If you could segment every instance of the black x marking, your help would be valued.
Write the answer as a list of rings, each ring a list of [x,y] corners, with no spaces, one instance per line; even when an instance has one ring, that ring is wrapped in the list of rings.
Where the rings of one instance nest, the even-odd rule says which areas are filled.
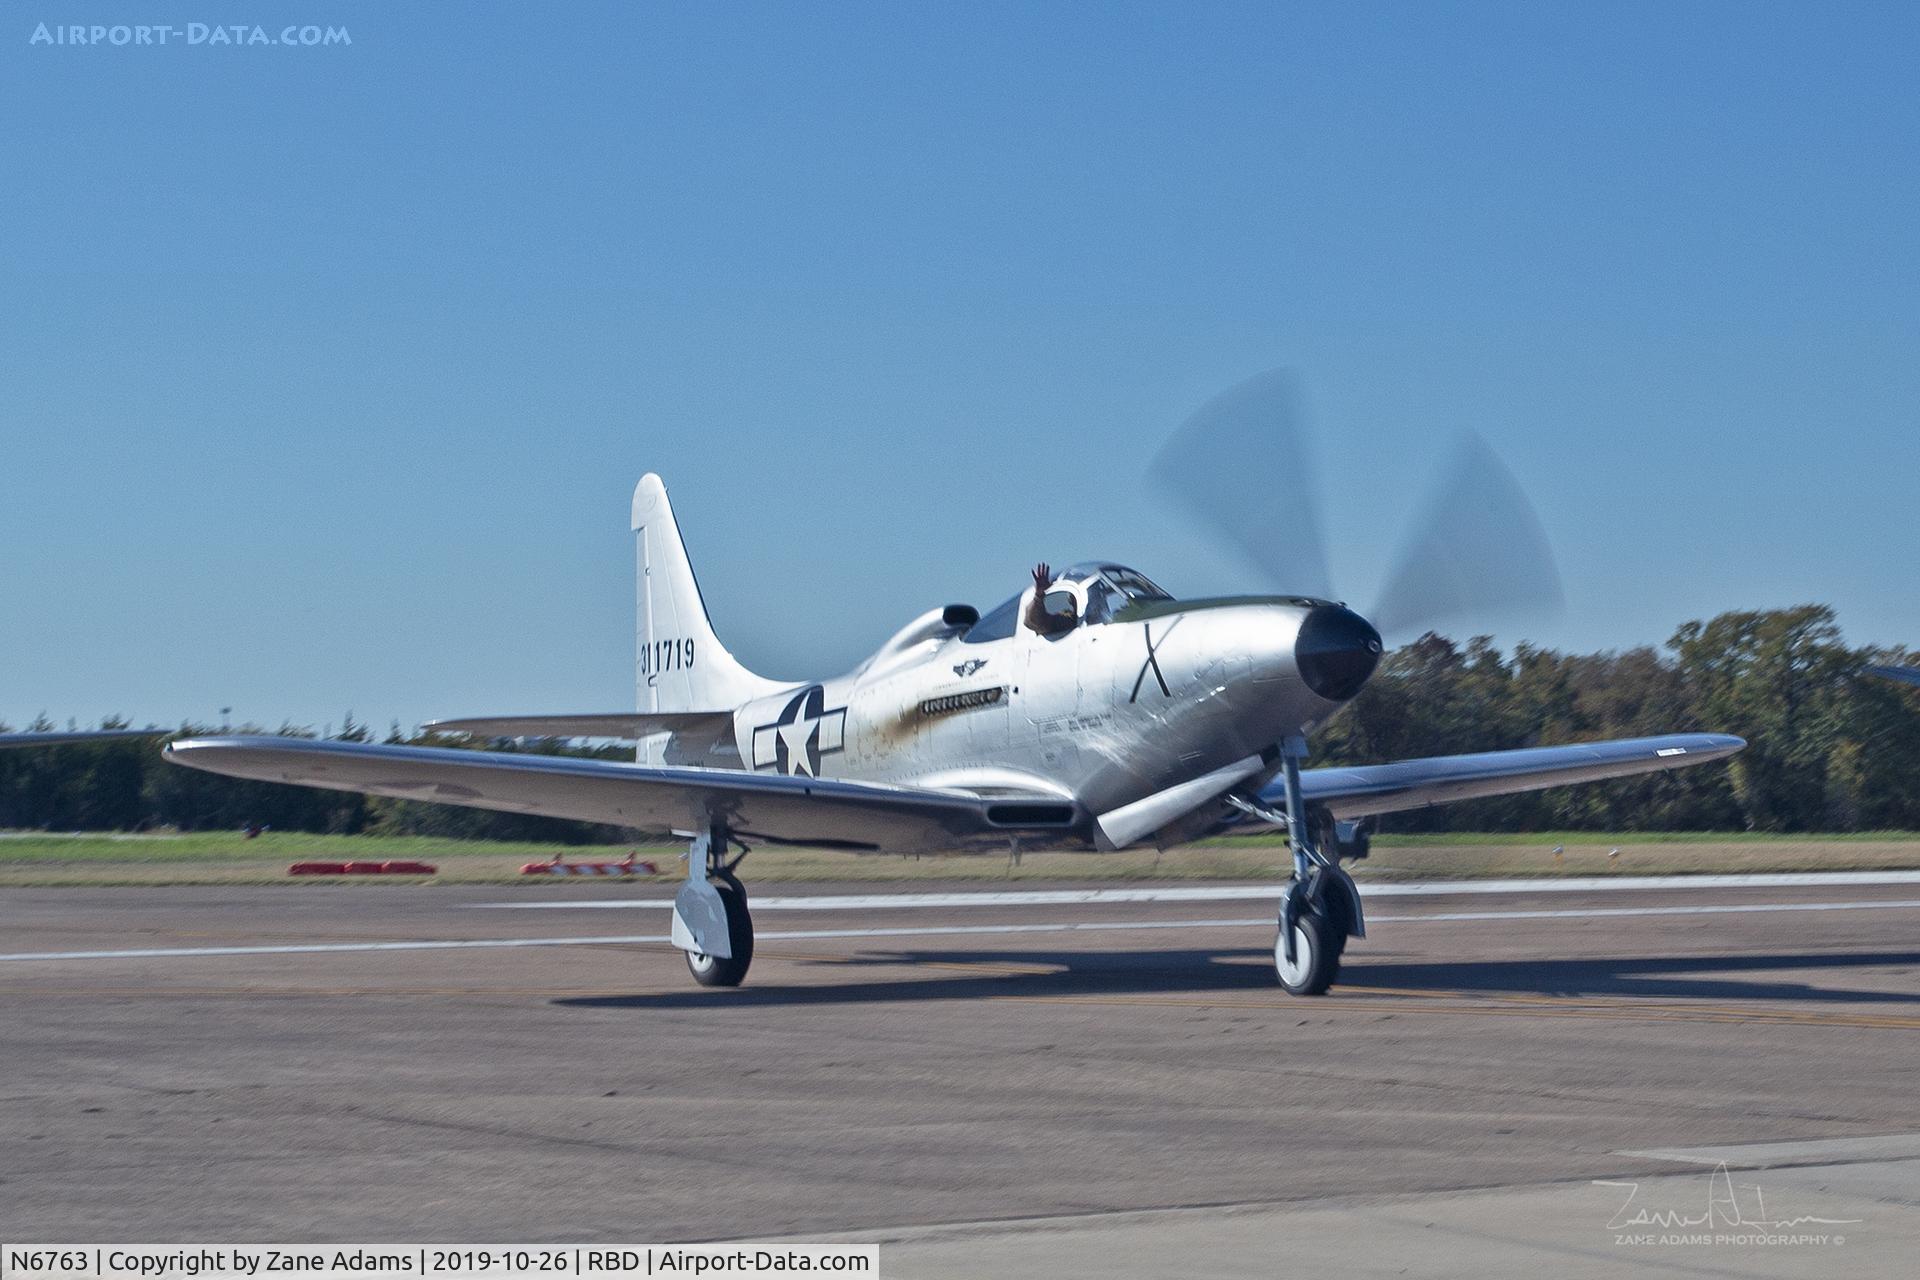
[[[1164,696],[1171,698],[1171,693],[1157,660],[1156,647],[1151,632],[1150,623],[1143,623],[1143,633],[1145,638],[1147,657],[1137,677],[1129,700],[1130,704],[1137,701],[1147,671],[1151,669]],[[1168,633],[1163,632],[1162,643]]]

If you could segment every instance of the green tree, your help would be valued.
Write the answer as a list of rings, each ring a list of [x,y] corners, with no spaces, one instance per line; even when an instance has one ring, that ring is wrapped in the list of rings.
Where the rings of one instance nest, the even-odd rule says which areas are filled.
[[[1830,816],[1828,765],[1855,685],[1860,679],[1861,658],[1843,645],[1830,607],[1807,605],[1783,610],[1725,613],[1707,622],[1686,622],[1669,642],[1697,698],[1701,713],[1714,729],[1741,735],[1750,745],[1729,764],[1729,780],[1745,827],[1756,830],[1799,831],[1819,829]]]

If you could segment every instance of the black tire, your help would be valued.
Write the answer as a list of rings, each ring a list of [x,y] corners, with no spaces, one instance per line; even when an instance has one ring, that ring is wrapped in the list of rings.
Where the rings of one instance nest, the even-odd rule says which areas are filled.
[[[732,956],[725,959],[691,951],[686,954],[688,969],[698,984],[709,987],[737,987],[744,979],[752,962],[754,942],[753,927],[744,889],[736,882],[715,885],[725,909]]]
[[[1275,950],[1276,974],[1281,986],[1292,995],[1313,996],[1325,993],[1337,976],[1341,949],[1335,931],[1318,915],[1306,912],[1295,921],[1295,963],[1289,967],[1281,940],[1276,939]]]

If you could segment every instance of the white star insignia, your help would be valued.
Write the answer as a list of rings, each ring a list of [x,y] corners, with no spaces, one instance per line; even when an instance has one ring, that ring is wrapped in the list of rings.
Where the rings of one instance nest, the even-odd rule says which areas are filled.
[[[789,773],[796,776],[803,774],[814,776],[809,747],[819,727],[818,721],[801,715],[790,723],[779,726],[778,732],[787,752]]]

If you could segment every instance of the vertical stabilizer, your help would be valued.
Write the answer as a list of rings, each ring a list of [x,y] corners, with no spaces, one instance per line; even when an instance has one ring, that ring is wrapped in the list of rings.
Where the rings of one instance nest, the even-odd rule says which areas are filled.
[[[639,481],[632,500],[632,523],[637,549],[637,672],[639,712],[730,712],[744,702],[785,686],[744,669],[720,643],[712,628],[662,481],[650,472]]]

